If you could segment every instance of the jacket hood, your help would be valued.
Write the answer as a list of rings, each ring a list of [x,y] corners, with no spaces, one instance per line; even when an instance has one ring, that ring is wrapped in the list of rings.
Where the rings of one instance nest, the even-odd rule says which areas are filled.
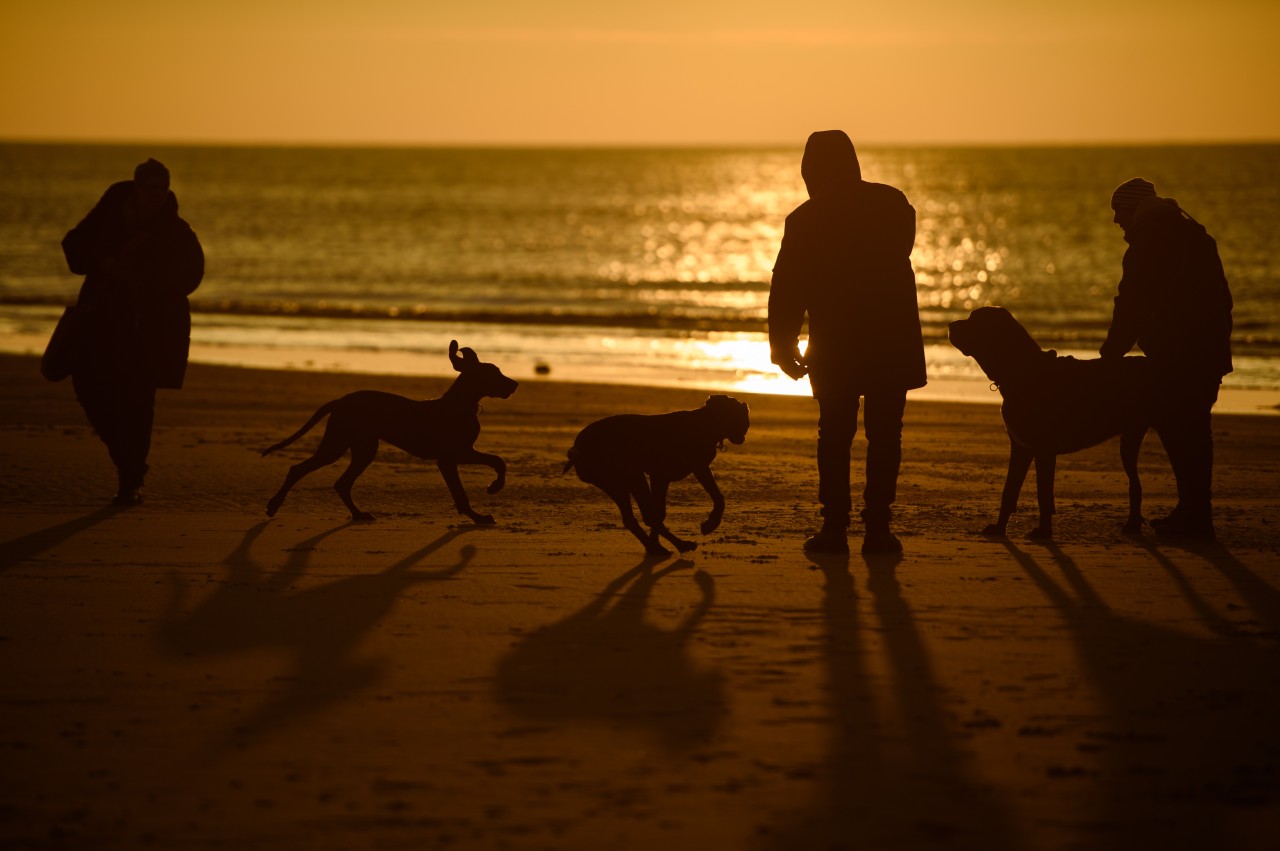
[[[811,198],[836,192],[851,190],[861,179],[860,166],[853,144],[847,134],[840,130],[826,130],[812,133],[807,141],[801,164],[801,173]]]

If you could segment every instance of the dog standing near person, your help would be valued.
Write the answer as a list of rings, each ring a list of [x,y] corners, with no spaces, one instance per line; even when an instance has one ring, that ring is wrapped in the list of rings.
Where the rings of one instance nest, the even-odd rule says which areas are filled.
[[[1139,451],[1153,415],[1153,365],[1144,357],[1080,360],[1041,348],[1021,324],[1003,307],[988,306],[975,309],[967,319],[956,320],[949,325],[949,341],[964,354],[973,357],[1003,396],[1002,414],[1010,442],[1010,458],[997,521],[984,528],[984,535],[1004,535],[1030,465],[1035,462],[1039,519],[1028,537],[1044,540],[1052,537],[1056,456],[1083,450],[1119,434],[1121,459],[1129,484],[1129,513],[1122,531],[1129,534],[1140,533],[1143,521],[1141,513],[1142,491],[1137,466]]]
[[[665,525],[667,491],[669,484],[693,474],[712,498],[713,508],[700,527],[704,536],[719,527],[726,503],[709,467],[726,440],[741,446],[750,426],[748,405],[725,395],[712,395],[701,409],[653,415],[624,414],[607,417],[584,427],[569,450],[563,473],[574,468],[581,481],[597,486],[618,504],[624,526],[640,541],[649,555],[662,556],[670,554],[659,540],[666,537],[681,553],[695,550],[696,544],[677,537]],[[632,502],[633,497],[650,532],[646,533],[634,516]]]
[[[352,462],[333,487],[356,521],[372,521],[375,516],[356,507],[351,496],[352,485],[374,459],[381,440],[422,459],[434,459],[453,498],[457,511],[481,525],[493,525],[494,517],[473,511],[457,471],[460,464],[476,464],[491,467],[497,475],[486,491],[494,495],[505,485],[506,464],[499,456],[477,451],[473,446],[480,432],[479,401],[486,397],[510,398],[519,384],[503,374],[497,366],[480,361],[474,351],[450,341],[449,358],[459,376],[439,399],[415,400],[386,392],[369,390],[357,391],[322,405],[295,434],[261,451],[263,456],[290,445],[326,417],[330,417],[320,443],[313,456],[291,467],[281,488],[268,502],[267,515],[275,516],[290,489],[307,474],[336,461],[349,450]]]

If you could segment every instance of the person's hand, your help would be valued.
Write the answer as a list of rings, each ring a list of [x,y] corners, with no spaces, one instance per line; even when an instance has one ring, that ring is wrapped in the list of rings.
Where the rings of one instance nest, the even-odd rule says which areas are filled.
[[[788,376],[794,380],[798,380],[807,374],[808,368],[803,356],[799,352],[798,347],[794,347],[788,351],[776,351],[772,353],[771,360],[776,365]]]

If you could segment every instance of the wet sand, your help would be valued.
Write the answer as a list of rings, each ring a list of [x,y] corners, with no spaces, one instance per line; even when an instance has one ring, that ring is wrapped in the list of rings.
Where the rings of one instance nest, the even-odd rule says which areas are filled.
[[[1280,418],[1216,417],[1219,546],[1188,548],[1121,536],[1127,491],[1115,441],[1059,461],[1055,543],[1030,543],[1032,481],[1006,541],[978,536],[997,504],[1008,448],[995,406],[909,401],[897,521],[904,557],[809,560],[798,545],[817,524],[813,455],[817,407],[808,399],[754,396],[748,442],[721,454],[713,467],[729,504],[719,531],[696,535],[709,502],[693,480],[672,487],[669,525],[701,543],[687,557],[646,561],[603,494],[560,472],[564,452],[581,426],[605,414],[697,407],[705,393],[526,380],[512,399],[486,401],[478,447],[507,458],[508,488],[488,496],[488,470],[463,469],[471,500],[500,524],[479,529],[456,515],[435,466],[386,447],[355,489],[376,523],[352,524],[331,488],[338,465],[303,480],[273,521],[262,510],[290,465],[311,452],[317,434],[266,460],[257,451],[296,429],[321,402],[364,386],[430,398],[444,381],[192,366],[185,391],[161,393],[145,504],[126,510],[103,508],[115,482],[104,449],[86,426],[68,385],[41,382],[33,359],[0,355],[0,464],[6,483],[0,498],[0,848],[464,848],[985,849],[1276,848],[1280,834]],[[1171,508],[1174,482],[1154,435],[1141,456],[1149,517]]]

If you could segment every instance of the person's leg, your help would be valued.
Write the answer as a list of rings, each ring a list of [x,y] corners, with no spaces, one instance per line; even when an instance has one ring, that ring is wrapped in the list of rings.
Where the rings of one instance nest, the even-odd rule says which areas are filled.
[[[121,464],[118,419],[116,415],[115,390],[108,372],[89,363],[78,367],[71,377],[75,395],[93,429],[106,447],[114,466],[119,470]]]
[[[863,552],[896,552],[901,550],[901,545],[890,531],[891,507],[896,498],[896,487],[901,461],[901,435],[906,396],[905,390],[871,394],[866,397],[864,419],[868,444],[863,517],[865,529]]]
[[[155,387],[149,382],[131,376],[121,382],[117,404],[118,430],[118,469],[120,480],[119,498],[135,504],[140,498],[138,491],[142,487],[148,468],[147,459],[149,455],[154,419]]]
[[[1214,537],[1212,518],[1212,482],[1213,450],[1211,410],[1217,399],[1219,386],[1216,379],[1194,381],[1181,387],[1157,425],[1156,429],[1170,461],[1177,482],[1178,504],[1167,518],[1152,523],[1160,535],[1168,537]]]
[[[806,542],[806,550],[847,552],[846,535],[850,520],[851,507],[850,482],[851,445],[857,429],[859,397],[852,393],[830,393],[819,396],[819,429],[817,451],[817,461],[819,476],[819,501],[824,522],[820,533]]]

